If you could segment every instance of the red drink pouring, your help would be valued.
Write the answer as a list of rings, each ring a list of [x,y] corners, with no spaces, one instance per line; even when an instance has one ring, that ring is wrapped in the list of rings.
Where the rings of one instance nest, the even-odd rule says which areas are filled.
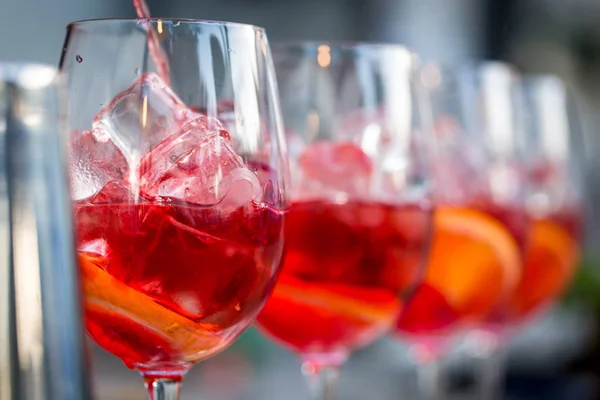
[[[75,216],[88,334],[101,346],[144,375],[149,399],[177,399],[183,376],[193,364],[225,349],[251,324],[272,290],[283,253],[283,218],[289,202],[284,183],[287,168],[272,68],[264,30],[247,25],[185,20],[99,20],[71,24],[61,68],[68,73],[73,111],[70,115],[69,173]],[[151,42],[137,41],[142,57],[126,57],[114,64],[118,54],[136,54],[128,35],[145,38],[150,31]],[[221,101],[232,105],[228,111],[239,124],[224,122],[214,106]],[[211,42],[198,42],[201,32],[213,31]],[[151,46],[156,46],[169,69],[165,71]],[[196,62],[201,59],[214,67],[208,71]],[[256,68],[246,69],[250,59],[257,63]],[[222,78],[233,83],[222,88]],[[75,55],[85,53],[85,62]]]

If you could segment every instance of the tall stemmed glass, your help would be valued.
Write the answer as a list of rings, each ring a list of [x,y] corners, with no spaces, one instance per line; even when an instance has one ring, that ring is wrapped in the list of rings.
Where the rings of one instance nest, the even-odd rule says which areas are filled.
[[[274,46],[274,57],[282,100],[292,175],[292,202],[286,228],[286,254],[280,279],[272,296],[258,318],[259,327],[270,337],[298,354],[303,362],[302,370],[313,387],[315,398],[332,399],[338,371],[353,350],[368,345],[386,333],[402,310],[404,298],[419,280],[430,237],[431,212],[427,131],[420,130],[421,110],[419,87],[413,79],[416,59],[410,51],[400,46],[369,44],[300,43]]]
[[[532,317],[549,309],[569,285],[574,275],[578,262],[583,220],[582,187],[582,174],[579,159],[582,149],[571,104],[565,86],[556,76],[530,76],[523,78],[514,94],[522,124],[527,154],[528,190],[525,207],[531,223],[527,232],[527,239],[522,276],[508,304],[504,330],[509,334]],[[498,363],[504,361],[491,352],[485,362],[480,379],[481,398],[494,399],[501,397],[502,369]]]
[[[432,129],[436,138],[436,153],[433,163],[436,209],[435,213],[433,243],[425,278],[418,288],[398,322],[397,329],[399,337],[411,342],[411,353],[417,366],[420,398],[439,399],[443,394],[443,374],[440,363],[456,333],[470,325],[480,326],[501,316],[521,274],[522,256],[521,248],[527,227],[527,219],[523,217],[526,188],[526,177],[522,170],[524,161],[524,147],[520,140],[518,120],[512,94],[513,83],[518,78],[510,67],[499,63],[485,63],[480,65],[456,70],[445,69],[431,63],[420,70],[420,78],[427,92],[432,112]]]
[[[559,78],[552,76],[526,76],[522,81],[520,98],[521,98],[528,152],[529,187],[527,210],[533,222],[529,232],[529,241],[523,275],[511,304],[511,318],[518,323],[548,308],[564,291],[572,280],[578,261],[583,224],[583,188],[582,165],[579,160],[582,148],[576,127],[574,115],[565,86]]]
[[[192,364],[216,354],[232,343],[253,321],[273,288],[282,253],[283,215],[287,205],[285,186],[287,165],[276,86],[269,45],[263,29],[247,25],[204,21],[155,19],[151,20],[98,20],[72,23],[69,27],[60,68],[67,76],[70,98],[70,177],[74,206],[79,259],[83,279],[87,332],[97,343],[143,375],[150,399],[177,399],[181,381]],[[168,67],[169,77],[159,75],[148,48],[147,31],[154,31]]]

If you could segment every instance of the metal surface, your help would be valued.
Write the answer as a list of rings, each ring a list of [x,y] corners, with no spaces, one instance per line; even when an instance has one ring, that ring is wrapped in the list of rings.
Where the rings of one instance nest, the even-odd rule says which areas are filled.
[[[90,398],[87,378],[79,282],[76,268],[70,205],[62,137],[62,106],[57,75],[54,69],[45,66],[0,64],[0,400],[84,400]]]

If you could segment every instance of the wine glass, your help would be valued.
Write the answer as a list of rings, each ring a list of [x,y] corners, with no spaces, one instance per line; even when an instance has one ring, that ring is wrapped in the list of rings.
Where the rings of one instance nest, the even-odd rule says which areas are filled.
[[[523,245],[528,224],[524,208],[527,185],[523,168],[525,149],[520,136],[520,127],[512,94],[517,75],[508,65],[491,62],[455,70],[444,68],[432,63],[423,67],[418,75],[427,93],[432,112],[431,129],[436,138],[436,152],[433,164],[433,176],[435,180],[435,210],[433,242],[425,277],[408,304],[397,325],[396,335],[411,343],[410,351],[417,368],[419,397],[439,399],[443,391],[442,357],[449,351],[456,334],[471,325],[484,326],[502,316],[506,303],[515,289],[521,273]]]
[[[85,302],[87,332],[100,346],[143,375],[150,399],[177,399],[183,377],[193,364],[218,353],[231,344],[254,320],[274,286],[283,248],[283,215],[289,204],[284,184],[288,170],[275,78],[269,45],[263,29],[245,24],[191,20],[150,19],[146,20],[99,20],[76,22],[69,26],[60,66],[67,79],[70,97],[69,121],[70,133],[69,170]],[[148,51],[159,43],[163,51]],[[149,43],[148,32],[156,33]]]
[[[402,309],[403,301],[420,278],[429,243],[432,210],[428,169],[430,139],[421,125],[422,115],[420,90],[413,77],[417,60],[407,48],[393,45],[338,43],[293,43],[276,45],[273,49],[290,156],[292,201],[286,227],[286,248],[281,275],[273,294],[257,319],[259,328],[269,337],[297,353],[303,362],[302,367],[316,398],[332,398],[338,372],[352,351],[372,343],[391,328]]]
[[[572,109],[565,86],[560,79],[554,76],[524,76],[514,94],[523,128],[522,134],[527,152],[527,168],[528,190],[525,206],[530,222],[528,230],[521,278],[507,305],[507,312],[504,320],[499,321],[507,336],[534,316],[548,310],[567,288],[573,277],[578,264],[583,222],[582,185],[582,173],[578,158],[582,149]],[[495,354],[504,343],[500,341],[484,359],[485,364],[480,379],[482,399],[498,398],[501,394],[502,365],[503,359]]]
[[[582,144],[578,144],[572,109],[569,105],[567,91],[561,80],[554,76],[524,76],[521,86],[522,111],[527,139],[529,180],[529,190],[526,207],[532,221],[528,236],[529,240],[522,277],[511,302],[511,319],[518,323],[547,308],[562,294],[573,278],[578,262],[583,224],[582,173],[578,157]]]

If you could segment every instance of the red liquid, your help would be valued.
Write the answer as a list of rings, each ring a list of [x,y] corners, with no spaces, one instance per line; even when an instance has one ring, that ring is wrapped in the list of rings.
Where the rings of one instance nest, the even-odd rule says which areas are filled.
[[[425,279],[411,298],[397,325],[397,333],[426,346],[437,352],[442,350],[446,337],[465,323],[478,324],[490,323],[505,320],[508,310],[507,304],[516,287],[522,270],[524,241],[527,235],[528,221],[524,212],[508,208],[477,202],[469,207],[440,206],[436,212],[433,242]]]
[[[282,213],[260,205],[249,205],[224,216],[217,208],[204,208],[170,204],[127,203],[99,204],[81,202],[76,205],[78,244],[86,303],[86,323],[89,334],[103,348],[121,358],[129,367],[166,369],[183,362],[194,362],[211,356],[231,343],[250,323],[272,288],[282,250]]]
[[[286,250],[281,277],[271,297],[258,318],[259,325],[266,333],[311,360],[318,357],[344,357],[349,350],[368,344],[382,335],[394,322],[403,305],[399,297],[413,287],[419,277],[429,238],[431,218],[431,211],[415,206],[394,206],[356,202],[337,204],[321,201],[293,203],[287,220],[286,235]]]
[[[556,299],[564,290],[572,279],[578,256],[578,244],[581,222],[579,212],[565,211],[544,219],[532,219],[524,211],[480,202],[473,205],[473,209],[481,211],[498,221],[512,237],[518,246],[519,258],[518,280],[512,281],[510,290],[499,292],[493,283],[503,280],[501,273],[496,278],[486,275],[479,284],[462,285],[462,280],[472,280],[477,271],[492,272],[490,260],[472,246],[466,254],[460,253],[456,242],[438,243],[435,238],[426,278],[409,302],[398,323],[398,333],[424,345],[433,343],[435,347],[444,346],[444,337],[466,323],[482,327],[496,333],[502,333],[508,325],[531,315]],[[456,309],[451,299],[461,299],[462,308]],[[465,260],[458,264],[453,262],[455,257]],[[442,257],[436,257],[436,251]],[[437,269],[432,263],[438,263]],[[455,269],[454,274],[448,271]]]
[[[529,232],[522,277],[511,300],[511,319],[521,320],[539,311],[557,299],[569,285],[576,270],[579,257],[579,252],[582,218],[581,213],[576,209],[567,209],[548,217],[533,220]]]

